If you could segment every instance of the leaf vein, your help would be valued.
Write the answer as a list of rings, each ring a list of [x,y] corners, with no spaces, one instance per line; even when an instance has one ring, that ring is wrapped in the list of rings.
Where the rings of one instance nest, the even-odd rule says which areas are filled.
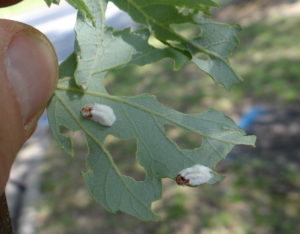
[[[151,212],[152,212],[143,201],[140,200],[139,197],[134,194],[128,186],[120,172],[117,167],[116,167],[110,154],[99,141],[96,140],[94,136],[90,134],[88,130],[84,127],[70,108],[66,105],[61,97],[56,93],[55,92],[55,97],[57,98],[70,114],[80,128],[86,135],[90,137],[101,150],[110,162],[111,166],[119,177],[122,183],[129,193],[140,203],[148,210]]]

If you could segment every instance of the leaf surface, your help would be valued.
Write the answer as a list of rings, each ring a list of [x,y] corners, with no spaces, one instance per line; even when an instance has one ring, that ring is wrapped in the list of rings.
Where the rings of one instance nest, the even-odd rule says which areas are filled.
[[[146,25],[159,40],[180,50],[184,53],[188,52],[193,61],[200,69],[204,71],[216,81],[228,88],[233,84],[239,82],[241,79],[231,67],[227,59],[228,55],[223,53],[226,51],[229,55],[237,43],[236,35],[238,31],[236,26],[235,28],[228,25],[222,25],[199,18],[195,18],[194,14],[183,14],[178,7],[192,7],[199,10],[198,4],[210,7],[215,6],[212,1],[182,1],[160,0],[151,1],[129,0],[111,0],[120,8],[128,13],[137,22]],[[202,33],[194,38],[187,38],[173,29],[171,25],[184,23],[194,23],[194,30],[200,30]],[[199,60],[199,54],[207,56],[200,59]]]
[[[185,114],[163,107],[152,95],[142,95],[130,97],[113,96],[107,93],[98,79],[92,79],[86,90],[81,89],[75,84],[73,76],[60,79],[56,92],[48,108],[48,117],[53,135],[67,152],[72,153],[72,145],[70,140],[60,132],[62,126],[73,131],[81,131],[85,134],[89,149],[87,160],[87,167],[84,177],[88,189],[95,200],[111,212],[122,211],[144,220],[155,220],[156,216],[151,210],[151,203],[161,197],[161,178],[167,178],[174,179],[180,170],[195,164],[201,164],[213,168],[219,161],[225,157],[235,144],[254,145],[254,136],[248,136],[229,119],[222,114],[213,110],[200,114]],[[122,139],[136,138],[137,148],[136,159],[140,165],[144,167],[147,178],[143,181],[137,181],[127,176],[121,174],[112,156],[103,146],[104,139],[109,135],[113,135]],[[80,115],[80,110],[84,105],[98,103],[110,106],[114,110],[117,120],[112,127],[104,127],[93,121],[85,119]],[[172,140],[167,137],[164,129],[164,125],[171,125],[192,132],[200,134],[203,138],[201,147],[193,150],[182,150]],[[68,61],[62,65],[62,70],[68,70],[73,69]],[[221,178],[216,173],[211,183],[217,182]],[[74,60],[74,56],[68,59]]]
[[[161,197],[161,178],[169,178],[174,180],[180,170],[197,164],[201,164],[214,169],[215,165],[227,155],[234,145],[238,144],[253,145],[255,141],[255,136],[246,136],[244,132],[235,125],[233,121],[219,112],[212,110],[204,113],[192,114],[185,114],[167,108],[160,104],[155,97],[145,94],[132,97],[113,96],[107,93],[102,80],[109,71],[131,64],[143,65],[155,62],[164,58],[170,58],[174,60],[174,67],[179,68],[190,60],[220,83],[228,87],[237,81],[238,77],[229,65],[227,59],[237,43],[236,36],[238,29],[227,25],[222,25],[202,19],[195,19],[191,13],[183,14],[179,9],[188,8],[197,11],[204,11],[215,5],[213,1],[207,0],[198,1],[194,0],[116,0],[112,1],[122,9],[128,12],[135,21],[145,25],[147,27],[134,31],[127,29],[120,31],[115,31],[104,26],[104,18],[107,1],[101,0],[82,0],[77,2],[76,7],[82,10],[84,6],[78,3],[83,2],[87,9],[79,12],[76,25],[76,44],[74,53],[60,66],[60,79],[55,93],[48,106],[48,118],[53,135],[66,152],[73,154],[72,140],[61,132],[62,127],[74,131],[81,131],[85,135],[89,151],[86,160],[86,169],[83,174],[86,185],[92,197],[110,212],[122,211],[144,220],[154,220],[158,217],[151,211],[151,203]],[[121,173],[112,155],[104,146],[104,140],[109,134],[122,139],[135,139],[137,146],[136,155],[132,155],[145,170],[145,181],[137,181]],[[84,119],[79,112],[84,105],[96,103],[107,105],[113,109],[117,119],[112,127],[105,127],[91,120]],[[166,136],[165,125],[172,126],[201,135],[202,139],[201,147],[191,150],[180,149],[176,143]],[[202,33],[195,36],[189,37],[174,29],[173,25],[179,25],[191,22],[193,27]],[[167,45],[161,49],[149,45],[148,41],[151,34]],[[222,178],[214,171],[214,177],[207,183],[214,183]]]
[[[95,21],[94,25],[88,20],[84,14],[78,14],[75,30],[77,45],[75,51],[77,55],[77,67],[75,74],[76,83],[80,86],[84,88],[88,85],[89,80],[93,78],[94,76],[101,77],[103,73],[110,69],[114,69],[122,67],[124,65],[132,64],[143,65],[154,62],[167,57],[174,59],[175,63],[174,67],[177,69],[179,68],[188,61],[187,56],[171,48],[161,49],[154,48],[147,43],[150,35],[148,29],[139,30],[135,32],[131,32],[127,29],[115,33],[111,28],[107,28],[104,24],[105,18],[106,1],[85,0]]]

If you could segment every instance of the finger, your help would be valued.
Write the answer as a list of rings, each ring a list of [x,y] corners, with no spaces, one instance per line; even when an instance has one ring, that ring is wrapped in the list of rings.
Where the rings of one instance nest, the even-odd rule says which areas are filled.
[[[0,20],[0,101],[1,105],[0,124],[0,195],[3,190],[5,184],[7,180],[9,171],[16,154],[26,139],[33,131],[36,125],[36,121],[44,108],[54,89],[57,79],[58,68],[56,55],[52,46],[48,39],[35,29],[27,25],[12,21],[4,20]]]
[[[0,1],[0,7],[5,7],[13,5],[22,1],[23,0],[3,0],[5,1]]]

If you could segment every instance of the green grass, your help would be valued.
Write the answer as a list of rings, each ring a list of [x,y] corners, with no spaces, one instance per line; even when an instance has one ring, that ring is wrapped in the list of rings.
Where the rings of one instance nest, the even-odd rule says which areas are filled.
[[[242,98],[246,95],[249,97],[262,100],[278,100],[286,102],[290,102],[299,101],[300,77],[300,31],[297,29],[300,22],[299,18],[295,17],[257,23],[245,28],[241,34],[241,45],[234,56],[233,61],[234,66],[246,81],[233,89],[238,98]]]

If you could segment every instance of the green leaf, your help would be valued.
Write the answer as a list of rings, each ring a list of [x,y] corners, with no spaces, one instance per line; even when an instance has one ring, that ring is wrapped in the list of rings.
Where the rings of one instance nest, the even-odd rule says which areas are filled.
[[[52,134],[66,152],[73,154],[72,140],[61,129],[66,128],[72,131],[81,131],[85,136],[89,150],[86,160],[86,169],[83,175],[88,190],[93,198],[110,212],[122,211],[144,220],[154,220],[158,217],[151,211],[151,203],[161,197],[161,178],[168,178],[173,180],[182,169],[198,164],[204,165],[213,169],[217,163],[225,157],[236,144],[254,145],[255,136],[246,136],[244,132],[235,125],[233,121],[217,111],[211,110],[205,113],[191,114],[185,114],[167,108],[161,105],[154,96],[144,94],[132,97],[113,96],[107,93],[102,80],[109,71],[131,64],[142,65],[155,62],[166,57],[174,59],[174,67],[178,69],[190,60],[216,80],[227,87],[238,80],[238,76],[234,72],[229,65],[227,59],[237,43],[236,35],[239,28],[218,24],[202,19],[195,19],[193,14],[198,11],[206,12],[209,8],[215,6],[214,2],[209,0],[198,1],[194,0],[117,0],[111,1],[130,14],[132,18],[147,27],[134,31],[127,29],[120,31],[115,31],[104,26],[104,19],[107,0],[75,0],[77,9],[87,9],[78,13],[76,28],[76,41],[75,52],[60,65],[60,77],[56,91],[48,106],[48,117]],[[130,177],[122,175],[111,154],[104,146],[104,140],[109,134],[122,139],[135,139],[137,146],[136,160],[145,170],[145,181],[137,181]],[[96,103],[107,105],[113,109],[117,120],[111,127],[105,127],[91,120],[84,119],[79,112],[84,105]],[[166,134],[164,126],[170,125],[202,136],[201,147],[191,150],[180,149]],[[174,27],[186,23],[191,24],[193,29],[200,30],[200,34],[190,37]],[[148,44],[151,33],[158,39],[166,44],[166,48],[159,49]],[[207,183],[214,183],[223,178],[214,171],[213,178]],[[192,9],[187,14],[182,12],[182,8]],[[91,13],[90,18],[86,12]]]
[[[140,0],[139,2],[140,6],[146,7],[146,6],[154,4],[155,4],[174,5],[178,7],[182,7],[192,9],[202,10],[204,6],[205,7],[216,7],[218,6],[217,3],[211,0],[150,0],[152,1],[146,0]]]
[[[93,22],[93,20],[94,20],[92,15],[84,1],[85,0],[67,0],[67,2],[71,5],[76,9],[77,9],[88,18]],[[57,4],[57,6],[60,2],[60,0],[45,0],[45,1],[50,8],[51,4]]]
[[[51,4],[57,4],[57,6],[60,2],[60,0],[45,0],[46,3],[50,8]]]
[[[104,14],[106,6],[103,1],[93,1],[94,5],[88,4],[95,19],[95,26],[91,25],[82,14],[79,13],[75,29],[76,33],[77,46],[76,49],[78,65],[75,74],[76,83],[83,88],[87,87],[89,80],[96,76],[97,77],[102,77],[105,72],[111,69],[119,68],[125,65],[132,64],[143,65],[154,62],[167,57],[174,59],[175,63],[175,69],[179,68],[188,61],[188,57],[174,49],[170,48],[163,49],[159,49],[149,45],[148,40],[150,35],[147,29],[145,29],[132,32],[128,29],[121,31],[115,32],[110,28],[104,27]]]
[[[185,114],[165,108],[152,95],[142,95],[131,97],[112,96],[106,92],[101,81],[96,78],[91,79],[86,90],[80,88],[75,84],[73,76],[60,79],[57,89],[48,107],[48,117],[53,135],[63,148],[69,153],[73,153],[71,140],[62,134],[60,128],[64,127],[74,131],[82,131],[86,136],[89,152],[87,159],[87,169],[83,174],[87,188],[94,199],[109,211],[114,213],[119,210],[144,220],[156,220],[156,216],[151,210],[151,203],[161,197],[161,178],[167,178],[174,179],[180,170],[195,164],[201,164],[213,168],[232,148],[236,144],[253,145],[255,140],[254,136],[248,136],[229,119],[222,114],[213,110],[200,114]],[[103,146],[104,139],[109,135],[113,135],[122,139],[136,138],[137,148],[136,159],[146,172],[146,179],[142,181],[137,181],[127,176],[122,175],[109,152]],[[84,119],[80,113],[80,109],[86,104],[93,104],[98,103],[108,105],[114,110],[117,120],[112,127],[104,127],[91,120]],[[201,147],[193,150],[182,150],[165,134],[164,125],[171,125],[192,132],[200,134],[203,138]],[[66,62],[61,65],[61,70],[68,71],[72,70],[74,67],[71,61],[76,59],[72,55]],[[211,183],[218,181],[221,177],[216,174]],[[72,74],[72,71],[64,74]]]
[[[212,1],[185,1],[157,0],[153,1],[129,0],[111,0],[120,8],[125,11],[136,21],[147,26],[156,37],[164,43],[172,46],[184,53],[188,52],[193,61],[200,69],[204,71],[217,82],[222,84],[228,88],[233,84],[242,80],[234,71],[228,62],[227,58],[237,44],[236,36],[239,28],[221,24],[217,24],[201,18],[196,19],[194,14],[181,14],[179,7],[193,7],[193,9],[200,9],[197,4],[203,4],[209,7],[213,6]],[[174,30],[174,24],[182,24],[185,23],[193,23],[195,31],[200,29],[201,34],[193,38],[187,38],[180,33]],[[199,59],[199,54],[202,55]]]
[[[230,26],[225,24],[215,23],[198,17],[197,22],[201,30],[201,34],[198,38],[194,38],[192,43],[194,43],[195,47],[200,46],[206,51],[207,51],[208,57],[204,58],[194,56],[192,60],[200,69],[204,71],[208,74],[217,82],[223,84],[227,88],[231,87],[233,84],[242,80],[229,65],[228,60],[227,60],[238,43],[237,35],[240,30],[240,26]],[[195,50],[195,54],[197,53]]]
[[[212,22],[212,21],[202,18],[198,18],[194,21],[196,21],[199,28],[201,30],[201,34],[197,37],[193,38],[193,43],[194,43],[202,47],[206,50],[216,54],[225,58],[228,58],[231,54],[233,50],[239,42],[238,38],[238,34],[241,29],[239,25],[230,26],[226,24]]]

